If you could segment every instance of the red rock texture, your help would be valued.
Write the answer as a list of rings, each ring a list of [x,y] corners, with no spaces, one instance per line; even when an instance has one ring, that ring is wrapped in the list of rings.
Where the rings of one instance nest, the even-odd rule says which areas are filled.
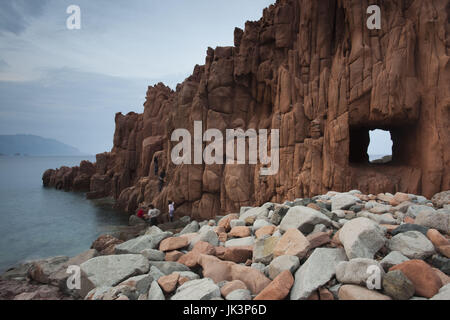
[[[222,254],[215,254],[221,259],[227,261],[231,261],[237,263],[244,263],[248,261],[246,260],[252,259],[253,253],[253,247],[251,246],[241,246],[239,247],[231,247],[225,248],[225,249]]]
[[[101,235],[99,238],[94,241],[90,249],[94,249],[98,251],[99,255],[111,255],[115,253],[115,246],[124,242],[110,235]]]
[[[261,20],[246,23],[245,30],[235,29],[235,47],[208,48],[204,66],[194,66],[193,74],[173,91],[161,83],[148,88],[143,114],[117,114],[113,148],[110,153],[99,154],[95,165],[84,165],[96,171],[65,168],[45,172],[43,179],[45,185],[67,190],[85,188],[90,177],[89,197],[114,196],[120,208],[133,212],[141,202],[153,203],[165,213],[168,199],[176,202],[176,217],[188,215],[197,219],[207,219],[221,213],[237,212],[241,206],[262,204],[268,201],[280,203],[287,199],[322,194],[330,190],[343,191],[358,189],[364,193],[397,192],[420,194],[431,197],[437,192],[450,189],[450,117],[448,1],[417,1],[397,0],[380,2],[382,17],[382,30],[369,30],[366,26],[368,2],[364,1],[340,0],[280,0],[264,10]],[[184,128],[193,133],[193,121],[203,121],[204,129],[280,129],[280,172],[274,176],[259,176],[260,165],[189,165],[175,166],[170,160],[170,152],[175,143],[169,140],[174,129]],[[369,143],[369,129],[390,129],[393,140],[393,162],[383,165],[369,165],[366,151]],[[158,176],[164,168],[166,175],[164,187],[160,193]],[[159,167],[155,175],[156,159]]]
[[[216,257],[205,255],[200,255],[198,263],[203,267],[203,277],[212,279],[216,283],[227,281],[239,280],[243,282],[252,293],[256,295],[259,293],[272,282],[259,271],[253,268],[241,265],[228,261],[222,261]]]
[[[294,283],[294,278],[288,269],[281,273],[265,288],[256,296],[254,300],[281,300],[285,299],[288,295]]]
[[[251,231],[249,227],[242,226],[238,226],[231,229],[231,230],[228,234],[229,237],[238,238],[242,238],[251,236]]]
[[[238,280],[234,280],[227,283],[220,289],[221,291],[222,296],[225,297],[230,293],[233,291],[240,289],[247,290],[247,286],[242,281]]]
[[[409,280],[414,284],[416,290],[415,294],[427,298],[431,298],[438,293],[443,284],[440,278],[427,263],[421,260],[410,260],[398,265],[393,267],[388,271],[400,270],[404,273]]]
[[[183,237],[172,237],[170,238],[165,239],[160,243],[159,248],[159,250],[164,252],[171,251],[183,248],[187,246],[188,246],[189,242],[187,238]]]
[[[180,276],[180,274],[178,273],[173,273],[173,274],[165,276],[162,277],[158,279],[158,283],[163,291],[166,293],[170,293],[174,291],[176,288],[177,287]]]

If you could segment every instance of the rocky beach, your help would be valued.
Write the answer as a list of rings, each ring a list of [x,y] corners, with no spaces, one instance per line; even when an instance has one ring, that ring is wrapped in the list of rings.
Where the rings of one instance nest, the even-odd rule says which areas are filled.
[[[31,262],[9,270],[0,277],[1,299],[31,300],[64,299],[109,300],[349,300],[450,300],[450,190],[437,194],[430,200],[424,197],[405,193],[368,195],[355,190],[344,193],[332,192],[311,198],[298,199],[281,204],[267,203],[260,207],[242,207],[239,212],[199,222],[186,217],[171,223],[150,226],[135,216],[130,217],[130,229],[121,235],[126,241],[105,234],[94,242],[89,250],[75,257],[57,257]],[[67,284],[70,274],[65,272],[69,266],[80,266],[80,288],[69,290]],[[374,287],[370,287],[372,275]]]

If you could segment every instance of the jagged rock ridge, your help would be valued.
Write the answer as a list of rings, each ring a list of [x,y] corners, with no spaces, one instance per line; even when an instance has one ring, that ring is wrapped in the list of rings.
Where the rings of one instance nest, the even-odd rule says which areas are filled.
[[[116,115],[116,128],[113,151],[98,155],[94,174],[89,179],[89,197],[115,196],[118,206],[131,212],[142,202],[150,202],[165,210],[168,198],[174,200],[177,206],[176,215],[204,219],[226,212],[237,212],[240,207],[322,194],[330,190],[341,191],[356,189],[366,193],[395,192],[399,191],[429,196],[450,188],[450,124],[449,15],[450,5],[448,0],[423,1],[417,0],[375,1],[337,0],[280,0],[264,10],[260,21],[246,23],[245,30],[235,29],[235,47],[208,48],[205,65],[195,66],[193,74],[173,91],[161,83],[148,89],[143,114]],[[204,129],[217,128],[223,131],[228,128],[280,129],[280,171],[278,175],[265,177],[259,175],[259,165],[191,165],[175,166],[170,160],[170,151],[175,144],[169,140],[174,129],[183,128],[193,131],[194,121],[203,121]],[[393,162],[382,165],[369,165],[366,151],[369,143],[369,129],[390,129],[393,140]],[[66,172],[49,171],[44,174],[44,185],[57,185],[68,190],[76,176],[65,168]],[[369,30],[366,26],[366,8],[374,2],[382,8],[382,30]],[[167,174],[165,187],[159,192],[158,175],[164,169]],[[154,173],[156,158],[158,163],[158,174]]]

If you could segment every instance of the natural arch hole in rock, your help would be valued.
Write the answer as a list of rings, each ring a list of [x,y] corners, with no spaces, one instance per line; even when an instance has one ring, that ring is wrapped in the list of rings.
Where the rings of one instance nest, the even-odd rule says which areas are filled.
[[[356,164],[385,164],[390,163],[393,159],[393,141],[391,136],[391,132],[386,130],[359,127],[350,129],[350,139],[349,162]]]
[[[385,164],[390,162],[393,160],[393,156],[392,151],[393,143],[390,131],[381,130],[377,129],[369,132],[370,136],[370,143],[367,151],[369,158],[370,163],[377,164]]]

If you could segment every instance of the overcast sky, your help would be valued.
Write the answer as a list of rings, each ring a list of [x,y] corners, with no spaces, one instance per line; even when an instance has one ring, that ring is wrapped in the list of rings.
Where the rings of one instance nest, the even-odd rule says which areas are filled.
[[[0,0],[0,134],[33,134],[56,139],[76,147],[82,151],[93,154],[110,150],[112,146],[115,112],[142,112],[147,86],[162,81],[173,88],[191,74],[195,64],[204,64],[207,47],[226,46],[233,45],[233,32],[235,26],[243,28],[246,20],[259,20],[265,7],[275,0],[226,0],[115,0]],[[67,9],[72,3],[81,7],[81,30],[70,30],[66,29]]]

